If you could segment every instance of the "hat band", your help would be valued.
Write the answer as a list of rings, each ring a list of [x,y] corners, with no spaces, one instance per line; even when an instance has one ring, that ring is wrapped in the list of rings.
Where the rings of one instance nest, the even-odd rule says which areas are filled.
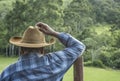
[[[40,42],[40,40],[35,40],[33,41],[29,40],[31,41],[26,40],[22,40],[21,43],[28,43],[35,44],[46,43],[44,41]]]

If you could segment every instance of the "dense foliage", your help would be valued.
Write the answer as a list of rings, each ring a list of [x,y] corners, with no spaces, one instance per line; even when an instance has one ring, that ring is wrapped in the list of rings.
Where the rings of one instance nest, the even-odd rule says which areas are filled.
[[[19,48],[12,45],[8,43],[10,37],[18,35],[21,36],[23,32],[28,26],[32,25],[34,26],[36,22],[40,21],[48,24],[58,31],[62,31],[70,33],[78,39],[85,43],[86,47],[86,52],[85,50],[84,57],[85,65],[91,65],[99,67],[104,67],[106,66],[120,69],[120,49],[119,51],[120,43],[120,1],[118,0],[11,0],[11,2],[9,5],[5,2],[9,2],[6,0],[0,0],[0,7],[1,5],[0,14],[0,53],[9,56],[14,55],[18,55],[19,53]],[[60,43],[58,43],[53,46],[47,49],[50,49],[50,51],[54,50],[58,50],[62,48],[62,46],[58,45]]]

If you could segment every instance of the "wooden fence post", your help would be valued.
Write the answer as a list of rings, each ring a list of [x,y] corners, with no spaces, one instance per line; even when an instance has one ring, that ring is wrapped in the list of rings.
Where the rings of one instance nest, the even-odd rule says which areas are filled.
[[[74,66],[74,81],[83,81],[83,57],[82,56],[80,57],[75,61]]]

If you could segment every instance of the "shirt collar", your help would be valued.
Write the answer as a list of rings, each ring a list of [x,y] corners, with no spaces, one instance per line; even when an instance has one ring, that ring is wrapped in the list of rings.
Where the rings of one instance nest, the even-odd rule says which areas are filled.
[[[19,60],[23,60],[32,58],[39,57],[37,58],[44,56],[42,54],[36,53],[28,53],[30,54],[21,55],[19,58]]]

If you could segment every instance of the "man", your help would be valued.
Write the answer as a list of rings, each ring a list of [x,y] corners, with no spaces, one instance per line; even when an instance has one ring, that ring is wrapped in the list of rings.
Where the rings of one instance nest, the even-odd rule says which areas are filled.
[[[21,48],[21,55],[18,61],[15,63],[11,65],[4,70],[0,76],[0,81],[62,81],[62,79],[67,70],[68,70],[77,58],[82,55],[82,54],[85,49],[85,45],[70,35],[69,34],[57,32],[50,27],[46,24],[40,22],[35,25],[38,27],[31,27],[33,26],[28,27],[25,32],[24,31],[23,37],[13,37],[10,39],[10,43],[15,44],[13,45],[20,46]],[[48,44],[45,40],[44,34],[46,34],[55,37],[60,40],[60,41],[66,48],[60,51],[55,52],[46,54],[43,55],[43,49],[46,45],[47,46],[51,45],[55,43],[55,41],[53,38]]]

